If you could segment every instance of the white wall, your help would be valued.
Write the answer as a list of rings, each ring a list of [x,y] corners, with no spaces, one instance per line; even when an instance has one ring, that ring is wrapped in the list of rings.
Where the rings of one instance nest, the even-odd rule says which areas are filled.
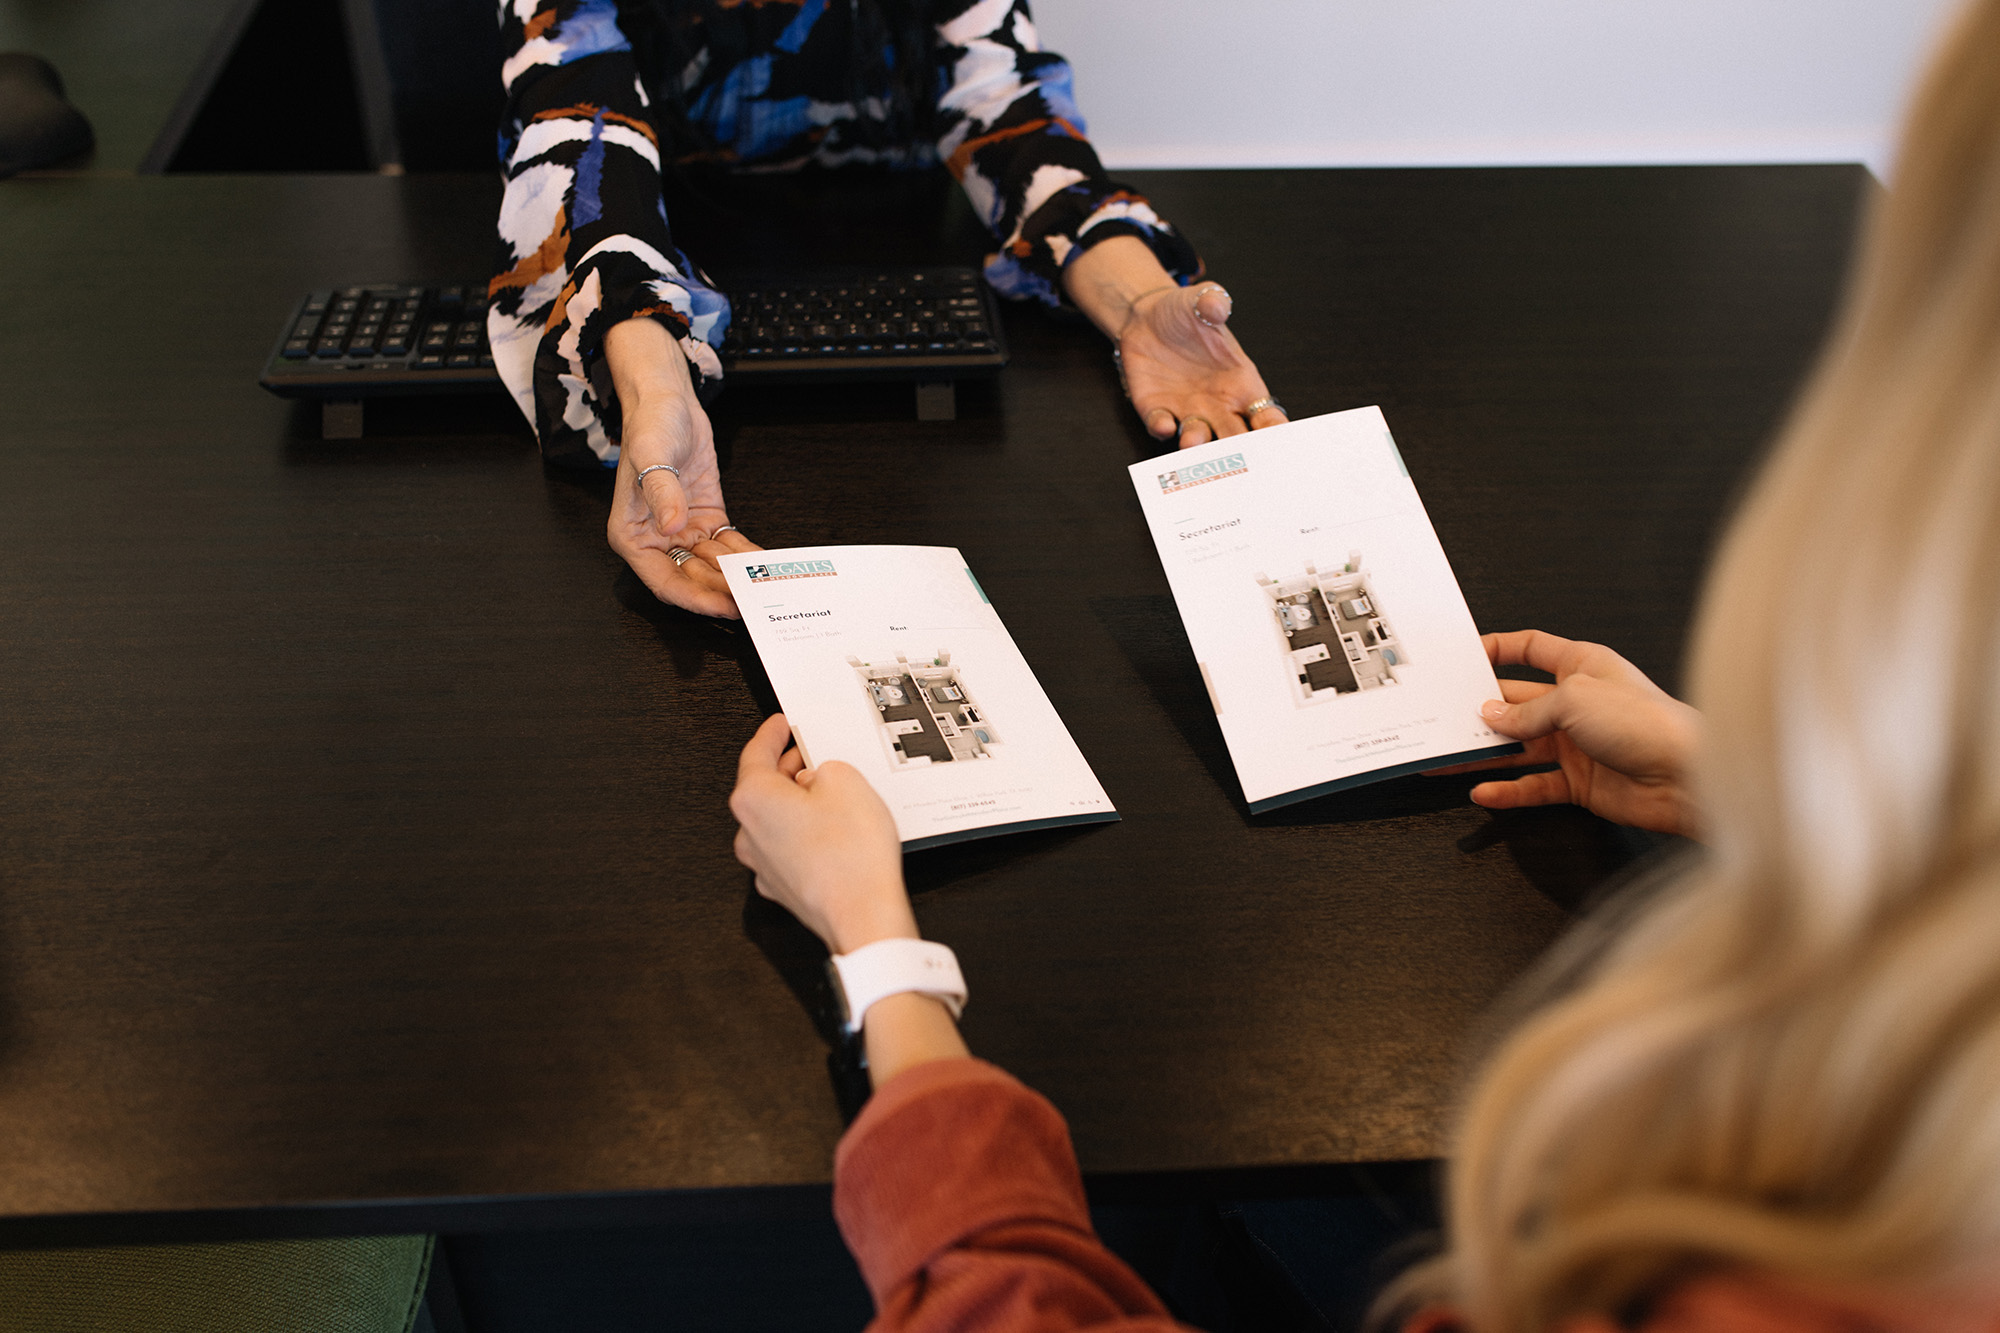
[[[1884,174],[1897,115],[1931,41],[1955,7],[1953,0],[1034,0],[1043,41],[1075,64],[1079,102],[1102,155],[1111,166],[1200,166],[1865,160]]]

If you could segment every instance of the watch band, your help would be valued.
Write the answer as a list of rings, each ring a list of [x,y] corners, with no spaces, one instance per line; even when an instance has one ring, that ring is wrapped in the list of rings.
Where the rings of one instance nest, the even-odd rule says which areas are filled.
[[[969,994],[953,951],[941,944],[916,939],[892,938],[873,942],[844,955],[832,955],[827,965],[841,1003],[844,1026],[850,1034],[860,1032],[868,1009],[883,998],[905,992],[923,993],[943,1003],[955,1019],[961,1014]]]

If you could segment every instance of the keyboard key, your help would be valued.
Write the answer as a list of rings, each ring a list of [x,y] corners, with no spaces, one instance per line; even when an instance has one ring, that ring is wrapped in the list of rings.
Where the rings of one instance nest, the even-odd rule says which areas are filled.
[[[459,326],[453,338],[452,347],[461,349],[478,347],[484,341],[484,329],[481,325],[467,323]]]
[[[329,338],[323,338],[314,347],[315,356],[322,358],[332,358],[340,356],[343,350],[342,343],[339,339]]]
[[[384,340],[381,346],[380,351],[383,356],[402,357],[408,355],[409,347],[407,340],[392,339]]]
[[[285,342],[281,355],[286,359],[300,359],[309,356],[311,349],[311,340],[306,338],[296,338]]]
[[[414,365],[420,369],[431,369],[442,368],[444,364],[444,356],[437,353],[426,353],[416,358]]]
[[[473,353],[460,352],[449,356],[447,364],[453,368],[466,368],[475,365],[477,358]]]
[[[292,336],[296,338],[312,339],[318,331],[319,323],[318,319],[301,319],[294,328]]]

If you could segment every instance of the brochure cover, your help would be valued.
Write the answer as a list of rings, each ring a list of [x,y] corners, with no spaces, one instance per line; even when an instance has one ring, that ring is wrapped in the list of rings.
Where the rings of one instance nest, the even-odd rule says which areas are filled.
[[[1256,813],[1326,793],[1441,766],[1521,751],[1480,722],[1479,706],[1501,694],[1467,606],[1379,407],[1322,416],[1217,441],[1136,464],[1129,469],[1251,812]]]
[[[728,555],[720,565],[808,764],[838,759],[859,769],[893,812],[906,851],[1026,829],[1117,820],[1118,815],[960,553],[954,548],[905,546],[826,546]]]

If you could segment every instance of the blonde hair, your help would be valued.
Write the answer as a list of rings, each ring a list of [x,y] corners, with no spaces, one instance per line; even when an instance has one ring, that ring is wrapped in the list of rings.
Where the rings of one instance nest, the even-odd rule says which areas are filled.
[[[2000,1271],[2000,284],[2000,0],[1979,0],[1961,16],[1914,102],[1892,187],[1876,208],[1835,337],[1717,558],[1695,635],[1690,678],[1710,736],[1695,779],[1708,852],[1627,914],[1565,993],[1519,1026],[1485,1063],[1462,1111],[1450,1170],[1448,1251],[1407,1281],[1399,1295],[1449,1300],[1478,1333],[1528,1333],[1580,1313],[1628,1314],[1690,1274],[1721,1267],[1910,1290],[1949,1287]]]

